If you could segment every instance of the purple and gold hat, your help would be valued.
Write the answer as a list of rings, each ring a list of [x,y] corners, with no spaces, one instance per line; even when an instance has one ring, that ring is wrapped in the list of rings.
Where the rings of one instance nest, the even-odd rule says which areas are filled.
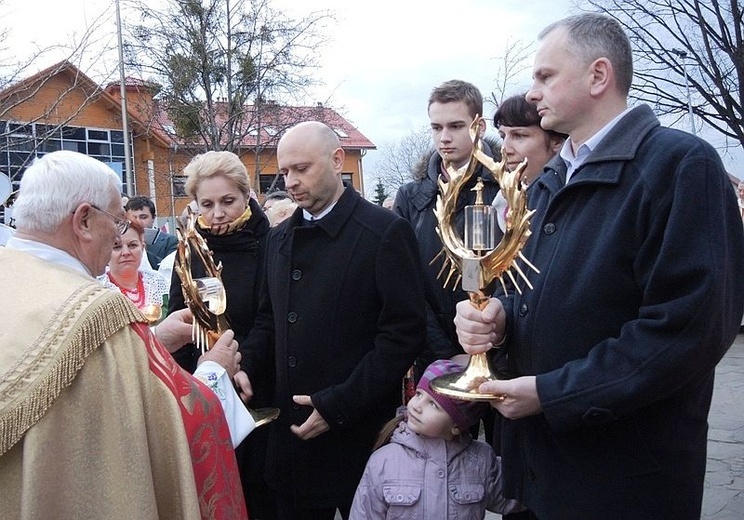
[[[424,391],[446,411],[461,432],[467,431],[472,425],[476,424],[487,410],[489,405],[485,402],[471,401],[467,401],[458,399],[438,393],[432,389],[430,384],[433,379],[443,375],[455,373],[462,373],[466,368],[450,360],[443,359],[432,362],[427,368],[418,384],[417,389]]]

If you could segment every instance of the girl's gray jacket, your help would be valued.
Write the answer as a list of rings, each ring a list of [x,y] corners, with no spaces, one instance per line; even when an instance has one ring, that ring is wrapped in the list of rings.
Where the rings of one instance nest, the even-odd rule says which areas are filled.
[[[486,509],[503,514],[520,510],[521,506],[514,500],[508,500],[503,497],[500,459],[486,443],[474,440],[466,433],[450,441],[428,438],[412,432],[404,420],[394,432],[390,443],[375,451],[368,462],[355,495],[349,520],[404,519],[484,519]]]

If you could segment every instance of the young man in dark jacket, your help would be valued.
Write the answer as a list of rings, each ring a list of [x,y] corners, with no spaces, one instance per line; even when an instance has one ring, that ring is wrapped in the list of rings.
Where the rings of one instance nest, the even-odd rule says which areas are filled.
[[[146,246],[147,258],[152,268],[157,270],[162,260],[171,253],[175,251],[178,244],[178,240],[176,236],[160,230],[154,227],[155,223],[156,210],[154,202],[146,196],[136,196],[129,199],[125,206],[127,214],[127,218],[132,221],[137,220],[146,231]]]
[[[410,222],[416,235],[424,274],[427,304],[427,337],[425,350],[416,362],[416,381],[430,363],[437,359],[450,358],[464,353],[457,339],[453,322],[456,303],[468,297],[460,288],[443,287],[444,280],[436,278],[442,266],[443,256],[432,262],[443,247],[436,230],[437,222],[434,212],[438,191],[437,180],[448,180],[445,161],[455,168],[460,168],[469,162],[472,151],[472,141],[469,134],[470,125],[476,117],[483,115],[483,99],[477,87],[465,81],[450,80],[433,89],[428,102],[428,112],[430,120],[433,144],[436,149],[414,174],[415,180],[404,185],[398,191],[393,209],[399,215]],[[485,204],[490,204],[500,189],[489,170],[480,165],[466,187],[462,189],[458,200],[456,218],[457,227],[462,236],[464,224],[464,207],[475,202],[475,192],[471,190],[480,177],[484,182],[483,199]],[[485,133],[485,121],[481,120],[479,131],[480,137]],[[487,153],[493,155],[489,147],[484,143]]]

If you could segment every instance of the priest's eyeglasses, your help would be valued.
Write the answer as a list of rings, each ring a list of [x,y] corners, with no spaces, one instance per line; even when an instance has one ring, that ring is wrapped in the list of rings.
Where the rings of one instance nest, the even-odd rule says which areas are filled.
[[[108,212],[93,204],[90,204],[90,206],[99,211],[107,215],[113,219],[117,228],[117,229],[120,234],[124,234],[128,230],[130,225],[130,221],[126,219],[123,219],[112,214]]]

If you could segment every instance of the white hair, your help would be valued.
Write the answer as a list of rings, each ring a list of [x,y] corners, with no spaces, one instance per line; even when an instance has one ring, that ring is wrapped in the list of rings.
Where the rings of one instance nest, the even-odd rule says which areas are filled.
[[[23,230],[53,233],[62,223],[81,203],[86,202],[105,210],[120,191],[121,182],[113,170],[100,161],[76,152],[62,150],[47,154],[35,160],[25,171],[22,178],[18,197],[14,204],[13,213],[18,228]]]

